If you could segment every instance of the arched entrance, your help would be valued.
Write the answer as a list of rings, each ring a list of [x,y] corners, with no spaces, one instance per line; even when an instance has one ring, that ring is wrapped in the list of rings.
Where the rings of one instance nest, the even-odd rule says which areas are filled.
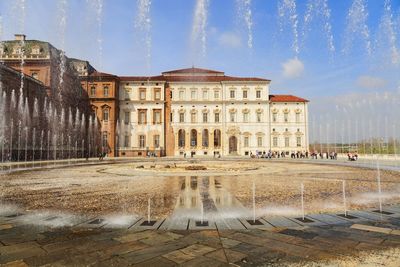
[[[237,138],[235,136],[231,136],[229,139],[229,154],[236,154],[237,152]]]

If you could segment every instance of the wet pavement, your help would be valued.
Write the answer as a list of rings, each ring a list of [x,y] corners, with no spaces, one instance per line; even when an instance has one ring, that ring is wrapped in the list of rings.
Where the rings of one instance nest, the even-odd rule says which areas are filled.
[[[32,225],[28,223],[21,223],[18,219],[23,214],[13,214],[5,215],[0,218],[0,263],[9,266],[216,266],[226,266],[234,264],[238,266],[303,266],[307,265],[314,266],[332,265],[343,266],[360,266],[367,261],[370,266],[400,266],[400,206],[385,207],[386,215],[370,211],[350,213],[352,219],[329,214],[318,214],[306,216],[311,222],[302,222],[297,219],[279,216],[258,218],[262,225],[251,226],[238,219],[242,224],[242,229],[231,229],[220,227],[218,223],[209,221],[207,226],[196,226],[187,221],[187,228],[180,230],[169,230],[165,225],[166,221],[156,222],[152,227],[144,224],[145,219],[141,218],[124,228],[107,227],[107,222],[100,218],[92,218],[83,222],[78,221],[72,227],[52,227]]]

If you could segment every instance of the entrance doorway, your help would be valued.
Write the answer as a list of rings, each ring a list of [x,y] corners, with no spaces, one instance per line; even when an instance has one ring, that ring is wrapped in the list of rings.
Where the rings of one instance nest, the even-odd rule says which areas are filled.
[[[237,152],[237,138],[235,136],[231,136],[229,139],[229,154],[236,154]]]

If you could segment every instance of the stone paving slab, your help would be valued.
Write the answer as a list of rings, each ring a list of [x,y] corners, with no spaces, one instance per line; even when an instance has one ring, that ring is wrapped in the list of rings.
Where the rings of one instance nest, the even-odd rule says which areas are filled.
[[[346,220],[339,216],[324,214],[312,214],[307,216],[314,220],[319,221],[326,224],[333,225],[347,224],[351,224],[350,222]]]
[[[218,220],[215,222],[218,229],[219,230],[227,230],[234,229],[238,230],[243,229],[241,230],[246,229],[245,227],[238,219],[228,218],[229,219],[219,220]]]
[[[285,217],[281,216],[275,216],[271,217],[263,217],[263,219],[272,225],[279,228],[296,227],[302,227],[302,225]]]
[[[350,211],[349,214],[352,215],[368,220],[373,221],[386,221],[389,219],[387,215],[374,212],[362,211]]]
[[[162,230],[188,230],[189,220],[187,219],[171,218],[167,218],[160,227],[159,229]]]

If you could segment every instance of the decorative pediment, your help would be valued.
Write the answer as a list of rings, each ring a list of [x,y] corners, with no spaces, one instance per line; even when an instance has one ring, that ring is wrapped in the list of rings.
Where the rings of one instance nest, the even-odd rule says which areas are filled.
[[[257,110],[256,108],[256,113],[263,113],[263,109],[259,108]]]
[[[217,109],[219,108],[215,109],[214,108],[214,113],[220,113],[221,111],[221,109]]]
[[[279,136],[279,133],[275,131],[274,131],[270,134],[273,136]]]
[[[286,107],[283,111],[283,113],[287,113],[285,114],[289,113],[289,109],[287,108]]]
[[[235,135],[240,134],[240,129],[241,128],[237,127],[232,126],[234,127],[229,127],[226,133],[229,135]]]
[[[206,108],[202,110],[202,113],[209,113],[209,109],[206,109]]]
[[[262,132],[258,132],[257,131],[256,136],[263,136],[266,134]]]
[[[241,135],[246,136],[250,136],[253,135],[249,132],[245,132]]]
[[[237,110],[234,108],[232,108],[228,110],[230,111],[228,112],[232,113],[236,113]]]
[[[289,131],[285,131],[283,134],[283,135],[288,136],[292,135],[291,134]]]
[[[195,109],[191,109],[190,113],[192,114],[196,114],[197,112],[197,110]]]
[[[299,113],[298,114],[302,112],[301,109],[297,108],[296,110],[295,108],[295,113]]]
[[[246,108],[245,110],[244,108],[242,112],[245,113],[249,113],[250,111],[250,109]]]
[[[186,110],[182,108],[178,110],[178,113],[185,113],[186,111]]]
[[[295,135],[298,136],[302,136],[305,135],[301,132],[296,132]]]
[[[280,111],[276,108],[274,108],[270,111],[273,113],[277,113]]]
[[[105,104],[100,107],[103,109],[111,109],[111,107],[109,105]]]

